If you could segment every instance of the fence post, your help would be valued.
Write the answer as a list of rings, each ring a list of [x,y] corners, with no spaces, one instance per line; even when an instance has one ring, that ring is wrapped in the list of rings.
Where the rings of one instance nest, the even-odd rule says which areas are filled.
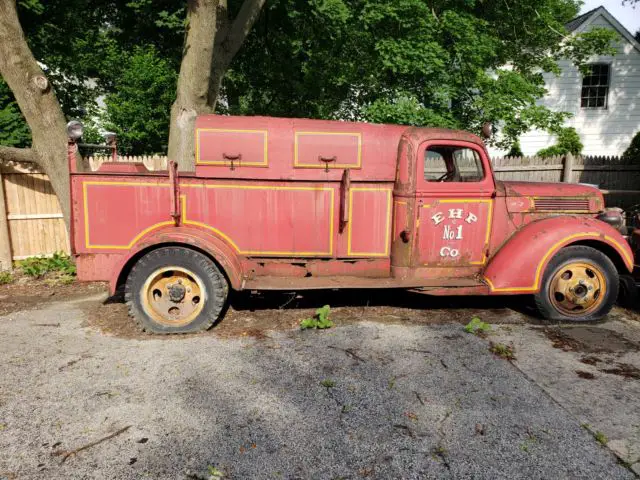
[[[565,157],[564,161],[563,168],[562,182],[567,183],[571,183],[573,171],[573,161],[574,159],[572,153],[568,152]]]
[[[2,172],[0,170],[0,270],[5,270],[12,271],[12,254],[10,244],[9,230],[6,205],[5,200],[4,184]]]

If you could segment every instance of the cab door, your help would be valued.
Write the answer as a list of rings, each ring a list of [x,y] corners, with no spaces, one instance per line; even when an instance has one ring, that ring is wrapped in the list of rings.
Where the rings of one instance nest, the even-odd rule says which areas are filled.
[[[439,269],[439,274],[446,276],[468,275],[481,270],[487,261],[495,197],[495,184],[487,155],[482,147],[471,142],[457,141],[433,141],[423,143],[418,150],[416,192],[416,232],[412,263],[415,268],[434,267]]]

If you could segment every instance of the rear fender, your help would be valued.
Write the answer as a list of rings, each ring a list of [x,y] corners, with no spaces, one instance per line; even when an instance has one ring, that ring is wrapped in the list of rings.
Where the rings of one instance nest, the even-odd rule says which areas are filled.
[[[633,255],[631,249],[620,233],[606,223],[591,217],[559,216],[544,219],[528,224],[512,236],[498,251],[490,261],[484,272],[484,278],[492,294],[522,294],[539,292],[543,274],[548,263],[559,250],[567,246],[579,244],[587,244],[606,253],[621,271],[625,269],[630,272],[633,268]]]
[[[124,283],[131,268],[140,257],[149,251],[169,245],[181,245],[199,250],[214,259],[222,269],[230,283],[231,287],[237,290],[242,288],[242,266],[235,251],[222,239],[210,233],[195,228],[180,226],[182,227],[168,227],[154,231],[139,240],[117,266],[112,273],[110,281],[110,290],[112,294]]]

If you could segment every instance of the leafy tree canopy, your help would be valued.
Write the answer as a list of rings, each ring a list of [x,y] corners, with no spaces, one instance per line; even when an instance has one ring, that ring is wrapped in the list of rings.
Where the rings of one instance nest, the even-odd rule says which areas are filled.
[[[579,12],[578,0],[507,0],[499,2],[483,0],[269,0],[223,83],[223,97],[217,108],[221,113],[345,119],[457,128],[478,131],[485,120],[501,126],[500,146],[508,147],[524,132],[534,127],[558,132],[567,115],[535,104],[545,93],[543,72],[558,72],[557,59],[565,57],[582,65],[592,54],[609,52],[614,32],[599,29],[580,36],[569,36],[563,25]],[[96,98],[104,98],[106,112],[98,122],[118,133],[128,153],[151,153],[165,150],[169,112],[182,52],[187,2],[170,0],[20,0],[20,18],[34,55],[47,69],[67,117],[96,118]],[[19,114],[9,94],[0,85],[0,132],[12,125],[11,140],[0,135],[0,144],[27,143]],[[241,0],[229,0],[229,10],[237,11]]]
[[[578,64],[584,64],[593,53],[612,52],[610,45],[616,34],[599,28],[581,36],[569,36],[563,25],[578,13],[580,3],[572,0],[508,1],[468,0],[395,0],[312,0],[305,2],[290,0],[271,0],[226,81],[227,111],[231,113],[301,116],[323,118],[338,118],[479,130],[486,120],[502,127],[501,147],[510,146],[518,136],[533,127],[558,131],[567,115],[536,105],[536,100],[545,95],[543,72],[559,73],[556,60],[569,57]]]

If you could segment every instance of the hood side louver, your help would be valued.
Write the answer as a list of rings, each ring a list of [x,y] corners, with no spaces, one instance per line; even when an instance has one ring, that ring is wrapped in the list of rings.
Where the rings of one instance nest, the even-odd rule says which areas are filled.
[[[590,203],[588,198],[581,199],[579,198],[534,198],[534,209],[537,211],[544,211],[551,212],[555,211],[564,212],[584,212],[586,213],[590,211]]]

